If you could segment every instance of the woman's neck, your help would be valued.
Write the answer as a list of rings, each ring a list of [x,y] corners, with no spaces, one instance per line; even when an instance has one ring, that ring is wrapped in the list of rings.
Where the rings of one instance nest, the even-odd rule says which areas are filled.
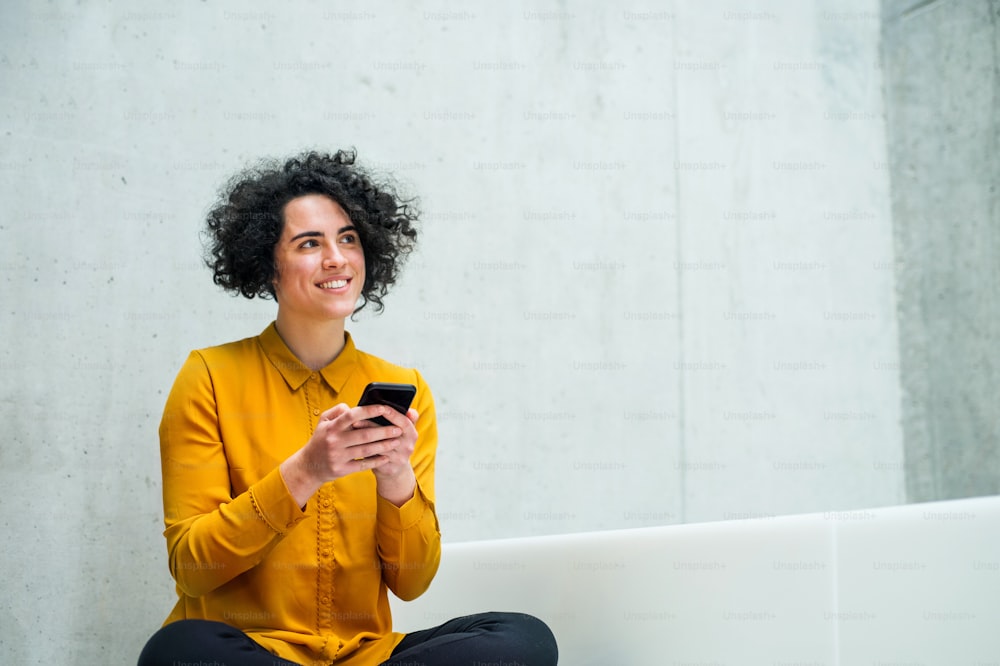
[[[303,364],[313,370],[319,370],[334,360],[345,346],[345,328],[343,318],[318,323],[313,321],[305,322],[283,315],[280,307],[275,322],[277,332],[288,347]]]

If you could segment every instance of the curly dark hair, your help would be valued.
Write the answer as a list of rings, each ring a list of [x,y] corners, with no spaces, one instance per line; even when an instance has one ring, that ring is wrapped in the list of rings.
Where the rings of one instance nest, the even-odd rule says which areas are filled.
[[[214,282],[228,291],[250,298],[276,298],[272,282],[276,272],[274,250],[284,228],[283,209],[291,199],[310,194],[327,195],[342,207],[358,230],[366,266],[366,278],[361,292],[362,302],[355,310],[355,314],[372,301],[378,313],[384,309],[383,298],[396,281],[403,262],[415,245],[417,233],[414,225],[419,215],[414,200],[401,200],[391,182],[376,183],[367,171],[355,164],[355,150],[341,150],[332,155],[311,151],[289,159],[282,165],[278,161],[266,160],[237,174],[223,189],[217,202],[207,216],[206,264],[214,271]]]

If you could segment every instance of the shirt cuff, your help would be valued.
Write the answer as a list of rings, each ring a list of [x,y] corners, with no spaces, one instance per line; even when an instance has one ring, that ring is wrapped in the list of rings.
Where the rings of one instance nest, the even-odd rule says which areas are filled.
[[[418,524],[427,510],[433,511],[433,505],[423,493],[418,482],[415,488],[413,497],[406,501],[402,506],[398,507],[388,500],[379,495],[377,499],[377,520],[383,527],[393,530],[405,530]]]
[[[274,531],[283,534],[287,532],[299,522],[304,519],[305,515],[288,489],[278,467],[269,473],[249,488],[250,498],[254,509],[260,518]]]

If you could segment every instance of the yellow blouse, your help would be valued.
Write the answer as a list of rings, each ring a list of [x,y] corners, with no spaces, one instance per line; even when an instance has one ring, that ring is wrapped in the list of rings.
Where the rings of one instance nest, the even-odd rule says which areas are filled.
[[[187,618],[217,620],[237,627],[278,656],[309,666],[333,663],[354,666],[376,665],[387,659],[403,635],[392,631],[387,589],[407,601],[425,592],[437,570],[440,557],[440,533],[434,506],[434,469],[437,435],[433,398],[421,375],[357,350],[348,333],[344,349],[332,363],[315,373],[302,364],[283,342],[272,323],[260,336],[192,352],[177,376],[165,407],[160,429],[164,508],[169,565],[180,598],[165,623]],[[419,412],[417,445],[411,459],[418,480],[414,497],[399,508],[377,495],[373,472],[359,472],[325,484],[301,510],[285,485],[277,466],[309,440],[321,413],[340,402],[355,406],[368,381],[403,382],[418,386],[413,406]]]

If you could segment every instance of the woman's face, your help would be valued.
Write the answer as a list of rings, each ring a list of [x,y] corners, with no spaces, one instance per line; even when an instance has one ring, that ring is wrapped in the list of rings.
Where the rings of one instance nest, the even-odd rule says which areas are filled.
[[[274,250],[276,274],[273,282],[279,309],[284,315],[303,320],[327,321],[333,319],[344,319],[353,313],[365,282],[365,260],[358,232],[347,214],[338,203],[326,196],[318,194],[309,194],[291,200],[284,207],[284,228]]]

